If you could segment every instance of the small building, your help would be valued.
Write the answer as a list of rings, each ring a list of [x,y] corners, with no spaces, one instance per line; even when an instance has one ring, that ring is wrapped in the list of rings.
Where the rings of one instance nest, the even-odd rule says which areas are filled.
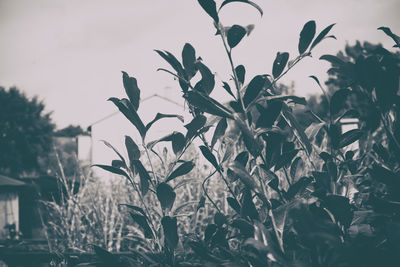
[[[19,214],[19,194],[26,184],[18,180],[14,179],[1,175],[0,176],[0,241],[12,237],[10,234],[12,232],[15,234],[19,232],[20,225]]]

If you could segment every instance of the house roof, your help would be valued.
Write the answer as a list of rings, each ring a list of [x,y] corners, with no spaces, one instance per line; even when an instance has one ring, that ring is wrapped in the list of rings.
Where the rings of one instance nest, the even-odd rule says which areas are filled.
[[[152,94],[154,95],[151,95],[142,99],[140,102],[141,103],[142,103],[153,98],[159,98],[176,105],[180,107],[184,107],[182,105],[177,102],[174,101],[168,98],[157,94]],[[92,123],[88,126],[88,131],[90,131],[89,129],[94,125],[99,123],[103,121],[120,113],[120,111],[116,111]]]
[[[18,187],[27,185],[25,183],[15,179],[1,175],[0,176],[0,187]]]

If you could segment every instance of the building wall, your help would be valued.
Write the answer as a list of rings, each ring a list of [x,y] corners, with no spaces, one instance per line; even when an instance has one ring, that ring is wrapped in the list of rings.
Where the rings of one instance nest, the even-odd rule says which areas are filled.
[[[19,204],[18,193],[16,192],[0,192],[0,239],[6,239],[8,236],[8,230],[4,227],[8,224],[15,224],[17,232],[19,231]]]

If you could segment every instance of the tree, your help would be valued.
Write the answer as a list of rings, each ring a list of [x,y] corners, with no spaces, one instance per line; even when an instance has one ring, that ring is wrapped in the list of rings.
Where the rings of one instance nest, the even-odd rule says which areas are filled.
[[[50,113],[44,113],[45,106],[43,102],[39,101],[37,97],[29,98],[17,88],[13,87],[8,90],[0,86],[0,130],[1,134],[0,139],[0,173],[7,175],[14,176],[14,177],[29,173],[40,173],[39,158],[45,156],[51,149],[53,131],[55,126],[51,120]]]
[[[78,125],[70,125],[62,129],[56,131],[54,134],[55,137],[76,137],[79,135],[88,134]]]

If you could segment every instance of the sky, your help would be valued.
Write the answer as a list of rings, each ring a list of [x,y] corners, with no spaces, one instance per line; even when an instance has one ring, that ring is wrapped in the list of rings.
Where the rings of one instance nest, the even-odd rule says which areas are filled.
[[[220,39],[215,33],[211,18],[203,11],[196,0],[36,0],[0,0],[0,86],[8,88],[15,85],[30,97],[37,96],[45,103],[47,112],[52,112],[52,118],[59,129],[71,124],[85,127],[115,111],[114,105],[106,100],[110,97],[124,97],[121,70],[137,78],[142,98],[157,93],[179,101],[180,91],[178,83],[168,74],[156,71],[159,67],[168,68],[167,64],[155,53],[153,49],[166,49],[179,57],[186,41],[192,44],[203,61],[216,75],[216,86],[212,96],[221,101],[226,101],[221,84],[230,78],[228,61]],[[249,37],[244,39],[233,51],[233,63],[246,65],[246,82],[258,74],[271,73],[273,61],[277,52],[290,52],[291,58],[296,56],[299,34],[304,24],[310,20],[316,20],[317,33],[332,23],[336,23],[331,32],[338,38],[325,40],[314,50],[313,57],[300,62],[281,82],[288,84],[294,82],[296,94],[303,96],[320,91],[308,75],[314,75],[325,81],[329,64],[317,59],[324,54],[335,54],[347,44],[354,44],[356,40],[381,43],[388,49],[392,47],[393,41],[376,28],[383,26],[390,27],[394,33],[400,34],[400,21],[398,17],[400,9],[400,0],[338,0],[334,1],[318,0],[283,0],[277,1],[253,0],[265,10],[262,18],[252,6],[239,3],[228,5],[221,12],[221,21],[226,26],[255,24],[255,28]],[[169,113],[160,107],[160,112]]]

